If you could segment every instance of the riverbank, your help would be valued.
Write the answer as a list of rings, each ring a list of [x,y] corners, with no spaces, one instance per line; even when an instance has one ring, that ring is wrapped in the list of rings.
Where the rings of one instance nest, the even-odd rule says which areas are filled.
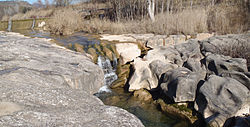
[[[83,53],[77,53],[51,43],[46,39],[25,37],[25,36],[15,33],[4,32],[0,31],[0,80],[0,95],[1,99],[0,106],[0,125],[3,126],[81,126],[143,126],[141,122],[133,115],[122,109],[110,106],[106,106],[96,97],[91,94],[96,93],[103,84],[103,72],[98,66],[91,62],[91,59]]]
[[[145,103],[153,100],[160,105],[162,111],[183,119],[188,119],[192,122],[194,126],[200,126],[203,120],[211,126],[243,126],[247,125],[247,122],[238,122],[244,120],[249,121],[249,80],[249,54],[250,46],[249,44],[250,38],[249,33],[225,35],[218,36],[207,34],[207,37],[203,34],[195,36],[200,38],[186,40],[188,36],[172,36],[142,35],[129,34],[121,35],[101,35],[101,39],[112,41],[129,42],[132,40],[136,41],[140,40],[144,46],[150,49],[147,53],[142,56],[138,54],[134,47],[123,44],[122,48],[117,48],[121,59],[125,59],[126,66],[130,65],[130,73],[128,79],[117,87],[123,87],[134,94],[132,96],[144,101]],[[128,71],[122,69],[117,72],[123,73]],[[193,115],[197,117],[195,122],[195,118],[193,119]]]

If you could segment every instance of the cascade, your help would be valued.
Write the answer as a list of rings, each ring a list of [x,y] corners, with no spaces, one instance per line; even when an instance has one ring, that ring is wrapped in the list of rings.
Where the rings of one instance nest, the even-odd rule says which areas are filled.
[[[34,30],[36,20],[35,22],[35,19],[33,19],[32,26],[31,25],[31,30]]]
[[[7,31],[11,32],[12,26],[12,21],[10,19],[8,22],[8,26]]]
[[[111,85],[111,83],[118,79],[118,76],[116,74],[117,58],[113,55],[114,59],[113,62],[111,65],[111,62],[108,58],[101,56],[98,57],[98,62],[97,60],[98,66],[100,66],[101,67],[104,73],[104,78],[105,84],[100,90],[100,92],[110,92],[110,90],[108,88],[109,85]],[[112,67],[112,64],[114,64],[113,65]]]

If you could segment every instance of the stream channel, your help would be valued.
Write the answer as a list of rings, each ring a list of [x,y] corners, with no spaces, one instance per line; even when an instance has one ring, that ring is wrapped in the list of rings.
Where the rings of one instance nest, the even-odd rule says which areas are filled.
[[[120,88],[110,89],[108,86],[117,79],[116,69],[118,61],[115,57],[111,62],[106,56],[102,56],[96,49],[98,56],[97,64],[104,70],[105,76],[105,84],[96,95],[98,97],[107,105],[116,106],[124,109],[138,117],[146,127],[183,127],[187,126],[187,122],[186,122],[175,117],[170,116],[162,112],[158,106],[152,102],[153,103],[148,103],[140,101],[139,99],[133,96],[133,93],[127,92],[124,88]],[[99,40],[94,37],[94,35],[82,33],[76,33],[72,35],[68,36],[54,36],[42,31],[28,30],[23,30],[19,31],[14,31],[31,37],[48,38],[55,40],[57,44],[67,47],[71,46],[77,43],[84,46],[84,50],[86,51],[90,48],[96,48],[96,44],[100,46],[101,43],[108,43],[105,45],[114,45],[114,43],[109,42],[105,41],[105,42]]]

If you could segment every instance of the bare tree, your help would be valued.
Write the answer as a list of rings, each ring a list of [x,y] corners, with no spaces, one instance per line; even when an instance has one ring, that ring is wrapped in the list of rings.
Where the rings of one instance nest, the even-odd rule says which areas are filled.
[[[49,1],[47,0],[45,0],[45,5],[47,9],[49,6]]]
[[[148,6],[148,13],[150,17],[150,18],[154,23],[155,19],[154,15],[155,11],[155,0],[147,0]]]

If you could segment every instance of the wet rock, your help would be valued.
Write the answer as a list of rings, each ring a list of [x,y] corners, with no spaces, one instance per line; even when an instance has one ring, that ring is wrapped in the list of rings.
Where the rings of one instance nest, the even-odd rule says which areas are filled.
[[[84,50],[84,46],[77,43],[75,43],[74,46],[75,51],[82,53],[86,52]]]
[[[126,63],[131,61],[135,59],[137,57],[141,55],[141,51],[138,46],[137,44],[133,43],[117,43],[116,45],[116,49],[119,54],[120,57],[119,57],[121,60],[121,64],[126,64]]]
[[[175,105],[167,104],[161,99],[159,99],[155,102],[160,105],[161,110],[166,113],[170,116],[180,119],[187,121],[187,124],[188,122],[190,127],[191,124],[192,123],[197,120],[197,117],[193,116],[190,109],[186,108],[184,108],[180,106]]]
[[[199,73],[192,72],[186,68],[181,67],[173,70],[171,70],[166,72],[163,77],[163,80],[160,86],[166,95],[171,98],[176,102],[181,102],[194,101],[195,99],[197,86],[200,81],[202,78]]]
[[[113,58],[113,52],[109,49],[107,47],[103,47],[103,51],[106,57],[111,61],[113,61],[114,56]]]
[[[246,72],[248,71],[247,67],[246,60],[241,58],[231,58],[230,56],[226,56],[215,54],[209,54],[205,59],[206,66],[209,71],[217,75],[221,75],[224,72],[238,71],[239,72]]]
[[[147,102],[152,100],[152,96],[148,91],[144,89],[140,89],[140,90],[135,91],[133,95],[135,96],[133,97],[135,97],[142,101],[146,101]]]
[[[9,56],[7,61],[0,56],[0,63],[2,64],[0,67],[0,97],[2,102],[0,104],[0,126],[85,126],[89,127],[98,126],[143,126],[141,122],[135,116],[120,108],[110,106],[106,106],[96,97],[91,94],[96,93],[103,84],[103,71],[96,65],[84,54],[77,53],[52,44],[44,39],[37,39],[9,34],[5,38],[1,38],[1,31],[0,34],[0,41],[5,40],[8,42],[0,44],[0,54],[6,54]]]
[[[87,52],[92,56],[93,63],[94,61],[96,64],[98,57],[98,56],[95,49],[93,48],[89,48]]]
[[[195,109],[200,113],[201,113],[206,120],[209,124],[216,127],[223,126],[223,125],[227,119],[231,117],[236,115],[239,110],[244,108],[247,105],[249,105],[249,91],[246,87],[236,80],[231,78],[225,77],[227,78],[217,76],[215,75],[211,75],[208,79],[201,87],[199,91],[199,93],[195,102]]]

